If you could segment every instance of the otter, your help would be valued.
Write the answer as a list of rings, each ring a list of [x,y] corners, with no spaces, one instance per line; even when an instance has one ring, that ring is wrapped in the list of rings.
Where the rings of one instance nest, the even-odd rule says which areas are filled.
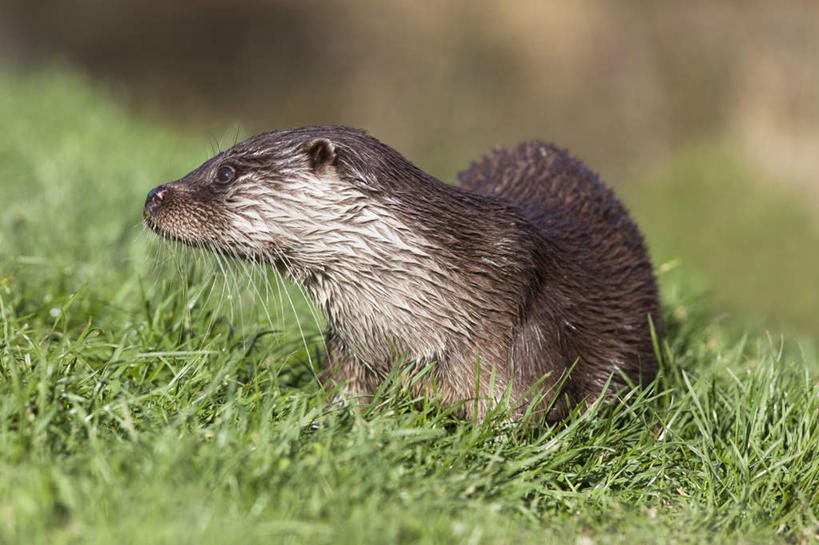
[[[462,418],[483,418],[495,404],[508,401],[514,419],[534,402],[548,423],[563,419],[574,407],[614,396],[633,385],[650,382],[657,372],[650,325],[660,329],[660,308],[655,280],[643,238],[622,204],[583,163],[555,145],[535,141],[492,152],[459,175],[460,185],[449,185],[424,172],[393,149],[361,130],[337,126],[310,126],[258,134],[223,151],[177,181],[158,186],[148,193],[143,212],[145,224],[160,236],[233,257],[273,265],[301,286],[325,312],[328,328],[320,381],[337,389],[343,399],[369,399],[396,364],[405,366],[409,376],[431,367],[411,388],[414,393],[430,394]]]

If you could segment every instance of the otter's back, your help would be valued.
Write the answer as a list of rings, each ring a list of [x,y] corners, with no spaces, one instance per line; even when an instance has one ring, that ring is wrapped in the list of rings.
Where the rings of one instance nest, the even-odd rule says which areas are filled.
[[[578,160],[559,147],[538,141],[524,142],[511,150],[496,150],[470,166],[459,174],[459,179],[463,187],[484,195],[495,196],[518,205],[534,224],[552,223],[556,216],[580,224],[625,242],[630,241],[642,245],[642,237],[623,206],[611,190],[602,184],[595,173]]]

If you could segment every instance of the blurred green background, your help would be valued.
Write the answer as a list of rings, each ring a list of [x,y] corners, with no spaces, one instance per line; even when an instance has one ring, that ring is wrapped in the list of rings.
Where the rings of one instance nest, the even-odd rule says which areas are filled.
[[[101,109],[113,102],[128,111],[193,135],[201,142],[201,159],[239,137],[274,128],[319,123],[337,123],[366,128],[429,172],[447,181],[487,150],[531,138],[551,140],[570,149],[618,190],[646,232],[657,268],[676,268],[716,311],[727,313],[739,321],[819,337],[819,61],[819,3],[792,1],[776,3],[506,2],[463,0],[436,3],[363,1],[313,2],[245,0],[228,3],[205,0],[187,2],[79,0],[75,2],[6,0],[0,3],[0,69],[6,82],[21,78],[47,88],[52,80],[31,73],[73,74],[99,93]],[[22,117],[3,122],[18,131],[17,145],[49,141],[40,124],[27,131]],[[133,160],[171,164],[176,151],[170,136],[165,158],[133,146]],[[138,229],[141,199],[121,208],[123,229]],[[145,180],[141,193],[166,180]],[[99,149],[78,149],[73,152],[93,156]],[[11,107],[11,117],[28,115]],[[46,100],[55,93],[31,94]]]

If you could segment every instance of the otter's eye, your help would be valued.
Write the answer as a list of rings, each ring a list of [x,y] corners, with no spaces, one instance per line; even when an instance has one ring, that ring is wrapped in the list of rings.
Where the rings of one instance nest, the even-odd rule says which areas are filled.
[[[218,183],[225,184],[232,182],[235,178],[236,172],[234,168],[228,165],[220,166],[216,173],[216,180]]]

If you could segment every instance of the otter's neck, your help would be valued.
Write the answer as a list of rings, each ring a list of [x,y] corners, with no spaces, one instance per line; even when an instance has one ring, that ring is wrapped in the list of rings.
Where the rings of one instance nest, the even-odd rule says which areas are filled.
[[[364,361],[388,363],[399,356],[424,362],[445,360],[455,352],[467,353],[472,359],[477,351],[486,357],[503,358],[519,314],[531,260],[528,254],[526,235],[515,224],[521,220],[497,213],[506,209],[484,200],[467,202],[471,197],[455,192],[436,199],[415,201],[422,209],[398,207],[375,201],[361,208],[359,220],[352,223],[363,227],[331,247],[326,247],[319,266],[313,266],[302,282],[324,310],[331,330]],[[492,346],[498,354],[486,354],[482,346]]]

